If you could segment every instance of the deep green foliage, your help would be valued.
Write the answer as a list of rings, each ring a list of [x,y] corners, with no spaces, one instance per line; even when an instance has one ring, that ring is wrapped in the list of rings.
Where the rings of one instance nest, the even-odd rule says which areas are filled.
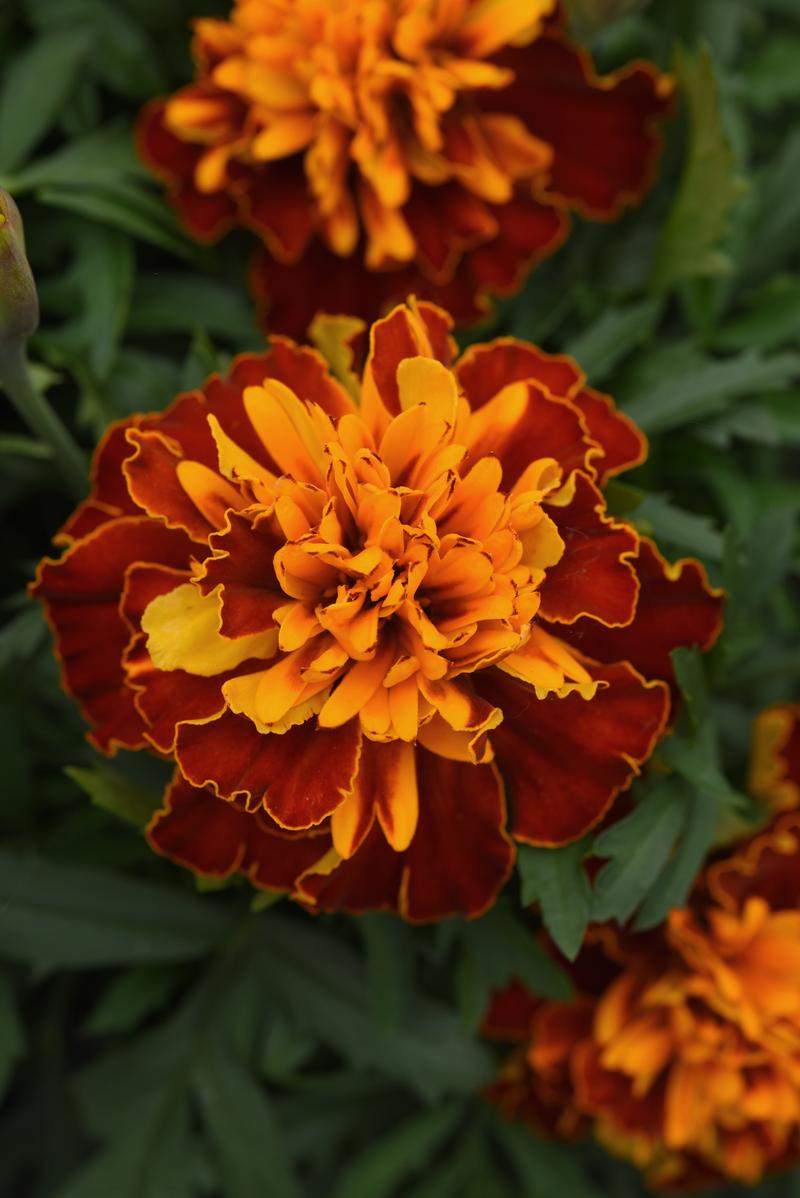
[[[679,724],[657,749],[658,767],[635,784],[629,812],[612,828],[561,850],[523,849],[516,878],[497,909],[475,922],[412,930],[387,916],[313,918],[286,904],[253,903],[250,888],[235,883],[214,893],[150,854],[139,832],[165,783],[163,763],[123,754],[109,767],[84,743],[80,717],[60,691],[46,627],[22,591],[70,504],[46,445],[33,438],[7,405],[0,416],[5,625],[0,635],[0,743],[3,765],[0,891],[0,1198],[551,1198],[632,1198],[644,1192],[633,1172],[590,1147],[564,1149],[502,1124],[479,1096],[502,1053],[475,1035],[490,992],[516,975],[542,994],[567,994],[566,978],[529,937],[542,921],[569,958],[592,917],[653,926],[686,897],[708,846],[754,817],[745,790],[749,721],[765,703],[800,693],[797,518],[800,507],[800,140],[797,133],[800,6],[795,0],[653,0],[595,33],[594,51],[605,68],[640,54],[676,68],[686,101],[671,127],[661,179],[646,203],[613,227],[578,225],[571,241],[469,340],[506,331],[577,356],[592,380],[613,395],[652,437],[649,462],[610,488],[612,506],[658,539],[668,556],[698,555],[729,595],[726,633],[707,660],[680,652],[675,667],[685,700]],[[188,78],[188,17],[225,7],[191,0],[8,0],[0,6],[0,181],[21,204],[43,319],[30,347],[37,380],[88,451],[112,418],[157,407],[260,340],[243,286],[249,243],[242,235],[211,251],[189,242],[133,151],[130,128],[140,103]],[[796,1176],[760,1187],[775,1198],[800,1194]]]

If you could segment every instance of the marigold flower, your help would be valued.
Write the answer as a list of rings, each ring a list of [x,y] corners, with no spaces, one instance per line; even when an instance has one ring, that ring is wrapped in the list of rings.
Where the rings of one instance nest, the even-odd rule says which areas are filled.
[[[775,816],[770,826],[706,868],[688,909],[672,911],[663,930],[643,936],[596,930],[604,936],[604,960],[598,970],[596,948],[583,950],[578,962],[577,997],[570,1003],[543,1002],[514,986],[496,999],[487,1022],[487,1031],[524,1045],[504,1068],[489,1094],[510,1117],[524,1118],[536,1127],[566,1138],[591,1130],[610,1150],[639,1164],[654,1187],[683,1188],[730,1179],[752,1184],[767,1170],[800,1162],[800,811]],[[791,768],[791,782],[800,783],[797,762]],[[757,736],[773,718],[758,720]]]
[[[754,720],[748,786],[749,792],[773,811],[800,808],[800,704],[776,704],[762,711]]]
[[[559,246],[568,232],[568,208],[594,219],[614,219],[625,204],[638,200],[650,183],[662,142],[656,126],[671,108],[672,80],[641,61],[599,78],[587,54],[565,40],[557,0],[293,0],[235,0],[228,20],[200,19],[194,22],[195,81],[175,94],[150,104],[139,122],[139,147],[144,160],[165,180],[180,217],[195,239],[211,242],[236,224],[255,230],[266,248],[254,265],[253,286],[273,329],[301,337],[315,309],[345,311],[371,318],[410,291],[444,303],[458,320],[475,319],[485,308],[485,293],[511,293],[531,265]]]
[[[238,358],[226,380],[214,375],[202,390],[180,396],[164,413],[124,420],[110,428],[96,454],[93,493],[62,530],[63,558],[43,561],[35,585],[55,632],[66,685],[81,702],[99,748],[150,746],[176,760],[176,778],[148,834],[155,848],[203,873],[224,877],[241,868],[258,885],[286,890],[314,909],[395,908],[414,921],[481,911],[492,902],[514,862],[513,837],[537,844],[562,844],[594,825],[647,758],[668,717],[669,650],[678,644],[710,644],[719,628],[720,600],[695,562],[666,566],[652,544],[607,515],[600,486],[608,476],[643,459],[644,439],[608,399],[587,388],[574,362],[507,339],[471,348],[455,363],[448,316],[438,308],[413,301],[372,326],[368,343],[359,322],[338,318],[317,323],[317,338],[334,360],[338,380],[318,352],[275,337],[267,353]]]

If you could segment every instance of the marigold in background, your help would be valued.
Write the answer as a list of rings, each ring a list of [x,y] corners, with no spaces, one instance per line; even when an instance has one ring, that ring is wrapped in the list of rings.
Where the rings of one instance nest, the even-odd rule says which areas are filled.
[[[664,929],[647,935],[614,934],[608,929],[595,929],[596,945],[583,950],[576,967],[577,997],[570,1004],[536,1000],[515,985],[494,1001],[486,1032],[524,1044],[504,1068],[489,1094],[508,1116],[525,1119],[536,1128],[566,1138],[592,1131],[608,1149],[639,1164],[651,1186],[687,1189],[728,1179],[753,1184],[767,1171],[800,1163],[800,812],[795,810],[774,816],[769,826],[706,868],[688,909],[672,911]],[[769,782],[759,797],[782,805],[791,787],[800,788],[800,761],[787,752],[799,735],[799,708],[776,705],[756,720],[754,759]]]
[[[65,555],[42,563],[35,586],[55,632],[66,687],[80,700],[99,749],[149,746],[176,761],[175,779],[148,833],[154,848],[202,873],[223,877],[241,869],[259,886],[286,890],[313,909],[394,909],[415,921],[483,911],[492,903],[514,863],[514,839],[547,846],[577,838],[599,820],[649,755],[669,716],[669,650],[680,644],[710,645],[719,627],[720,600],[695,562],[667,566],[652,544],[606,513],[601,487],[608,477],[644,458],[644,439],[609,399],[587,388],[574,362],[507,339],[471,348],[457,362],[446,313],[413,300],[366,331],[352,318],[321,319],[314,328],[335,372],[318,352],[275,337],[267,354],[246,356],[160,413],[112,425],[95,455],[93,492],[60,533]]]
[[[194,23],[195,82],[144,110],[138,131],[141,157],[163,178],[186,229],[198,240],[211,242],[236,225],[253,229],[265,245],[253,268],[253,289],[271,329],[302,337],[315,310],[344,311],[371,319],[410,291],[445,304],[459,322],[474,319],[484,311],[486,294],[511,294],[534,263],[558,247],[568,233],[570,208],[591,219],[610,220],[643,195],[652,178],[661,145],[658,123],[670,110],[674,83],[648,63],[636,62],[605,78],[596,75],[588,54],[566,40],[555,0],[238,0],[228,20],[198,19]]]

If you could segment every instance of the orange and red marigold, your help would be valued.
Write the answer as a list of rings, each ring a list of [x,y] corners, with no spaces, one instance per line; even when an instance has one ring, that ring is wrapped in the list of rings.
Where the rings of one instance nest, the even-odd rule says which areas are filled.
[[[525,1044],[506,1066],[489,1093],[508,1115],[525,1119],[538,1129],[569,1138],[592,1130],[607,1148],[641,1165],[651,1185],[669,1188],[691,1188],[730,1179],[753,1184],[767,1171],[800,1162],[800,812],[796,809],[775,815],[766,828],[712,863],[701,877],[688,908],[672,912],[664,929],[638,936],[599,929],[576,963],[577,996],[570,1004],[536,1000],[515,984],[496,998],[487,1022],[487,1032]],[[796,754],[800,724],[800,708],[778,704],[756,720],[753,762],[763,783],[760,794],[775,809],[785,808],[789,785],[800,799],[800,759]]]
[[[34,590],[45,602],[69,690],[80,700],[98,748],[149,746],[176,761],[175,779],[148,833],[154,848],[200,872],[223,877],[241,869],[260,887],[284,889],[313,909],[397,909],[413,921],[480,912],[491,904],[514,863],[514,839],[547,846],[578,837],[597,821],[648,756],[669,715],[669,651],[678,644],[710,644],[718,629],[720,602],[695,562],[671,567],[631,527],[608,517],[600,487],[608,476],[643,459],[644,439],[608,399],[585,387],[575,363],[508,339],[472,348],[456,363],[446,313],[413,300],[373,326],[368,337],[353,320],[318,321],[316,339],[332,353],[338,379],[318,352],[276,337],[265,354],[245,356],[162,412],[112,425],[96,453],[93,492],[58,535],[66,553],[41,564]]]
[[[646,63],[633,63],[613,75],[598,77],[587,54],[566,40],[555,0],[238,0],[226,21],[204,18],[194,22],[195,81],[172,96],[152,103],[141,116],[138,139],[143,158],[165,181],[182,220],[195,238],[210,242],[238,224],[253,229],[265,245],[253,269],[253,286],[273,330],[302,336],[315,308],[372,317],[410,291],[444,303],[458,320],[474,319],[484,310],[486,293],[511,293],[531,265],[559,246],[568,232],[568,208],[595,219],[610,219],[645,192],[662,144],[656,126],[671,108],[673,82]]]

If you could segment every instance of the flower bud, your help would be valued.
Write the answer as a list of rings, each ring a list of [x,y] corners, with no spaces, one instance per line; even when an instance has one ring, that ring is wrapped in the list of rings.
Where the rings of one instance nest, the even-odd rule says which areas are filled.
[[[26,341],[37,328],[39,321],[39,305],[33,276],[25,252],[24,231],[21,217],[14,199],[0,187],[0,345]]]

